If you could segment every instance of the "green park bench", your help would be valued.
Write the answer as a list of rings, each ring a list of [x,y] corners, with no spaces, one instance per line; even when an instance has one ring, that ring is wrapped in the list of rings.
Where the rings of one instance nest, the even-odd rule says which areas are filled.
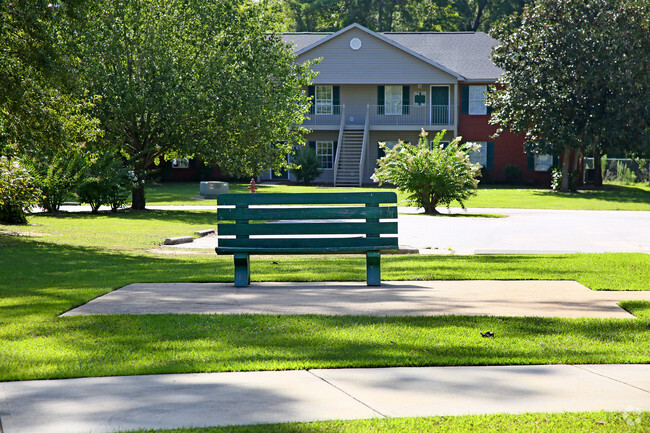
[[[246,286],[250,284],[250,255],[366,253],[367,286],[381,285],[380,260],[381,250],[398,250],[397,227],[397,200],[395,192],[352,192],[348,193],[258,193],[222,194],[218,196],[218,246],[215,253],[222,255],[233,254],[235,267],[235,286]],[[383,219],[392,219],[395,221],[379,221]],[[386,238],[379,235],[394,235]]]

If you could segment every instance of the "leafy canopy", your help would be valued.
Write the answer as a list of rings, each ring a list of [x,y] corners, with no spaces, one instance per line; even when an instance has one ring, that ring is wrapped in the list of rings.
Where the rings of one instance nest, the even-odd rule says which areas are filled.
[[[378,167],[372,177],[375,182],[383,183],[387,182],[396,185],[398,189],[409,193],[409,200],[425,210],[425,213],[437,214],[436,206],[441,205],[450,206],[452,202],[457,201],[464,209],[464,200],[476,194],[480,172],[480,164],[470,163],[469,153],[480,150],[480,145],[475,143],[460,143],[460,138],[456,138],[448,145],[439,144],[446,131],[439,132],[429,144],[426,131],[422,130],[418,144],[414,145],[400,141],[390,150],[384,143],[380,143],[380,147],[387,154],[378,160]]]
[[[526,7],[521,17],[512,17],[509,22],[496,30],[493,35],[501,42],[493,51],[493,61],[505,72],[498,81],[496,90],[488,94],[487,101],[493,108],[491,123],[499,125],[498,134],[508,129],[518,133],[525,132],[529,150],[539,153],[558,153],[584,148],[599,151],[610,146],[623,146],[632,154],[650,154],[650,139],[648,135],[648,120],[650,116],[650,75],[647,70],[650,57],[650,2],[634,0],[540,0]],[[568,158],[564,158],[562,180],[568,179]]]
[[[303,129],[299,128],[309,103],[300,86],[308,85],[312,76],[308,65],[296,65],[291,47],[284,45],[280,38],[268,32],[269,18],[264,3],[244,0],[189,1],[183,0],[108,0],[97,4],[92,10],[79,40],[82,50],[82,66],[86,84],[98,98],[94,114],[101,120],[104,131],[103,146],[120,150],[134,169],[139,183],[133,194],[133,208],[144,208],[145,202],[143,184],[147,169],[164,158],[199,156],[209,163],[215,163],[226,174],[237,176],[253,176],[265,169],[281,169],[287,165],[286,155],[291,152],[292,142],[302,142]]]

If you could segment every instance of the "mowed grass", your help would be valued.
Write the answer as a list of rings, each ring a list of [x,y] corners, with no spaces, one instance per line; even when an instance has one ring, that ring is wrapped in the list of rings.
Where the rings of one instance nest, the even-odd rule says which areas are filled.
[[[430,432],[444,433],[449,432],[485,432],[489,433],[504,432],[557,432],[594,433],[647,432],[650,428],[650,412],[606,412],[557,413],[496,414],[484,415],[427,417],[413,418],[377,418],[365,420],[340,420],[305,423],[267,424],[258,425],[203,428],[185,428],[170,430],[157,430],[158,433],[397,433]],[[137,433],[152,433],[154,430],[138,430]]]
[[[160,212],[32,217],[33,226],[1,226],[0,249],[0,380],[15,380],[164,373],[388,366],[544,364],[571,363],[650,363],[650,302],[626,302],[625,307],[640,318],[633,320],[568,319],[493,317],[410,317],[230,315],[170,315],[57,317],[62,313],[114,289],[136,282],[232,282],[233,275],[232,258],[211,252],[174,255],[156,253],[162,233],[172,227],[190,231],[201,228],[215,216],[212,212]],[[572,279],[596,290],[650,290],[650,256],[645,254],[579,254],[547,256],[382,256],[383,280],[484,279]],[[305,256],[253,257],[252,276],[254,281],[364,281],[366,260],[361,256],[333,256]],[[480,332],[494,331],[495,339],[482,338]]]
[[[602,190],[582,190],[576,193],[560,193],[547,189],[502,186],[498,187],[488,185],[479,187],[478,194],[464,202],[467,208],[514,208],[537,209],[592,210],[650,210],[650,187],[646,184],[635,184],[630,186],[620,185],[608,185]],[[199,193],[199,182],[190,183],[169,183],[152,185],[147,188],[147,200],[149,205],[217,205],[217,200],[200,200],[194,199]],[[396,190],[389,188],[339,188],[316,186],[311,186],[260,184],[258,192],[320,192],[379,191]],[[247,184],[230,184],[230,192],[248,193]],[[399,205],[406,205],[406,194],[398,192]],[[451,206],[459,206],[456,202]]]

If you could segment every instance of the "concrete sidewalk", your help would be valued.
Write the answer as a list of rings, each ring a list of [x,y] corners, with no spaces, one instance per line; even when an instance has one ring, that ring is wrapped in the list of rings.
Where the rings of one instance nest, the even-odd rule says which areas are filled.
[[[96,433],[120,430],[176,428],[184,426],[210,426],[362,418],[535,412],[592,411],[600,410],[619,411],[650,410],[650,365],[542,365],[534,366],[444,367],[322,370],[110,377],[0,383],[0,417],[4,433]]]
[[[231,283],[142,283],[132,284],[108,293],[66,313],[62,316],[98,314],[307,314],[393,316],[472,315],[576,318],[581,317],[606,318],[635,318],[618,306],[618,302],[625,300],[650,300],[650,291],[593,291],[574,281],[478,281],[407,281],[383,282],[381,286],[369,287],[362,282],[270,283],[255,283],[247,287],[236,287]]]

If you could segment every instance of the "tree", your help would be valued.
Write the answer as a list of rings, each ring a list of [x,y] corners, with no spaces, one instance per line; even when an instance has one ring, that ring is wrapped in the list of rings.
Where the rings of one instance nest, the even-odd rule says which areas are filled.
[[[568,0],[561,2],[541,0],[534,4],[526,7],[521,17],[513,17],[508,24],[500,27],[493,34],[500,42],[493,52],[494,63],[505,71],[495,90],[488,95],[487,101],[493,108],[491,122],[499,126],[497,134],[509,129],[517,133],[525,132],[528,150],[538,153],[563,153],[561,191],[567,191],[569,186],[569,154],[575,150],[579,156],[582,149],[592,150],[598,162],[603,148],[624,143],[628,150],[637,155],[650,153],[648,122],[650,118],[650,75],[647,70],[650,53],[649,3],[635,0]]]
[[[396,185],[398,189],[405,191],[410,194],[409,199],[424,209],[426,214],[439,214],[435,206],[442,205],[449,207],[453,201],[457,201],[464,209],[464,200],[476,194],[480,172],[480,164],[470,163],[469,153],[479,149],[480,145],[473,143],[460,143],[459,138],[455,139],[448,145],[439,144],[447,131],[443,131],[436,135],[430,145],[427,137],[427,133],[422,129],[418,145],[412,145],[401,141],[391,149],[387,148],[384,143],[380,143],[380,147],[385,151],[386,155],[378,160],[378,167],[372,177],[375,182],[383,183],[388,182]]]
[[[299,127],[308,108],[308,99],[300,87],[309,84],[312,76],[308,65],[297,65],[290,47],[283,44],[280,38],[267,32],[269,6],[262,2],[243,0],[192,1],[178,0],[107,0],[93,8],[79,39],[82,50],[81,66],[87,85],[98,98],[94,113],[101,121],[104,132],[102,146],[119,150],[134,170],[137,182],[132,192],[132,208],[145,208],[144,186],[147,170],[166,156],[197,156],[208,162],[215,162],[225,174],[236,176],[254,176],[264,169],[285,169],[294,142],[302,142],[303,129]]]
[[[485,31],[515,12],[521,12],[525,4],[529,3],[533,0],[284,0],[284,23],[290,21],[296,31],[337,31],[353,23],[357,23],[375,31]]]
[[[66,41],[67,32],[77,20],[76,12],[84,11],[78,0],[69,0],[62,4],[39,0],[29,2],[13,1],[0,1],[0,155],[21,155],[29,158],[47,152],[53,152],[66,147],[69,143],[92,140],[98,133],[96,120],[87,114],[90,102],[76,86],[75,67],[76,60],[71,46]]]

